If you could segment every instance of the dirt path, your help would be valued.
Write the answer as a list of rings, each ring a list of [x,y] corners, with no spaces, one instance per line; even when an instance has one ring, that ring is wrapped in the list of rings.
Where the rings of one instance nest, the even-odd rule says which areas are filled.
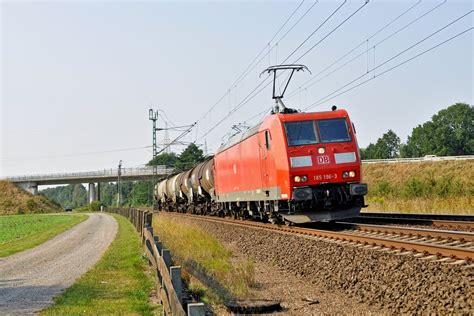
[[[87,220],[75,226],[71,229],[36,247],[5,258],[0,259],[0,315],[34,314],[52,303],[52,298],[57,295],[63,290],[73,284],[76,279],[91,268],[100,258],[103,253],[115,237],[117,230],[117,223],[112,216],[105,214],[91,214]]]

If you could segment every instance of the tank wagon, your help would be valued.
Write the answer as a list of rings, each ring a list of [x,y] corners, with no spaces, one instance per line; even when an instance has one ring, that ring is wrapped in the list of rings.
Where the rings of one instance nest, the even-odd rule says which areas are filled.
[[[220,147],[213,157],[189,170],[180,173],[160,182],[156,187],[156,194],[159,210],[173,211],[222,216],[230,215],[241,218],[251,218],[274,222],[299,223],[340,220],[357,216],[365,205],[363,196],[367,194],[367,185],[362,182],[360,157],[355,128],[347,112],[333,107],[332,111],[302,113],[285,107],[281,101],[282,96],[274,97],[283,107],[283,111],[275,110],[259,124],[248,130],[232,137],[227,143]],[[279,69],[295,69],[305,67],[298,65],[293,66]]]

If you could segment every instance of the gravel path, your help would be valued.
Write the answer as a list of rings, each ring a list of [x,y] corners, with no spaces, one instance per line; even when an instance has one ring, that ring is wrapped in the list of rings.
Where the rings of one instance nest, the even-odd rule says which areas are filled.
[[[100,258],[109,245],[114,240],[117,230],[117,223],[112,216],[104,214],[91,214],[87,220],[75,226],[69,230],[36,247],[5,258],[0,259],[0,315],[33,314],[43,309],[52,303],[52,298],[57,295],[63,290],[73,284],[76,279],[91,268]]]

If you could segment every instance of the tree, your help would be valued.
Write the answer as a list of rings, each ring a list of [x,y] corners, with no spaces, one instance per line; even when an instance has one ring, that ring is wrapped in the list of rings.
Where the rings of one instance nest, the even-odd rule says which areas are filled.
[[[179,156],[177,160],[175,165],[175,169],[183,171],[191,168],[197,164],[204,161],[205,159],[204,154],[203,156],[203,151],[197,147],[194,143],[191,143]]]
[[[153,186],[152,181],[138,181],[134,183],[133,189],[131,193],[131,204],[135,206],[148,205],[152,205],[153,201]]]
[[[173,168],[175,165],[178,159],[177,155],[174,153],[167,153],[165,152],[158,155],[147,163],[148,166],[159,165],[165,165],[169,168]]]
[[[81,184],[76,184],[72,193],[72,207],[81,207],[87,204],[87,191],[83,185]]]
[[[394,158],[399,157],[400,149],[400,139],[391,129],[388,132],[384,134],[379,138],[375,144],[370,143],[367,148],[361,150],[361,159],[390,159]]]
[[[408,138],[407,144],[402,147],[402,157],[420,157],[426,155],[436,155],[440,156],[453,155],[467,155],[474,154],[474,106],[464,103],[457,103],[447,108],[440,111],[432,117],[431,121],[426,122],[422,125],[419,125],[413,129],[412,133]]]

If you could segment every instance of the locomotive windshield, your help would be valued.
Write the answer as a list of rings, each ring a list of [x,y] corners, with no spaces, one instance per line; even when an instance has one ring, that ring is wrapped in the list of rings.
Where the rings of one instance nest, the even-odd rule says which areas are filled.
[[[342,119],[333,119],[310,121],[287,122],[284,124],[288,143],[288,146],[300,146],[320,143],[343,142],[347,142],[351,140],[345,119],[341,118]]]
[[[339,142],[346,142],[351,141],[348,131],[346,121],[345,119],[331,119],[327,120],[318,120],[317,123],[319,131],[320,137],[322,143]]]
[[[300,121],[298,122],[286,122],[285,125],[286,132],[288,144],[290,146],[298,146],[302,145],[315,144],[319,142],[317,135],[315,130],[314,121]]]

